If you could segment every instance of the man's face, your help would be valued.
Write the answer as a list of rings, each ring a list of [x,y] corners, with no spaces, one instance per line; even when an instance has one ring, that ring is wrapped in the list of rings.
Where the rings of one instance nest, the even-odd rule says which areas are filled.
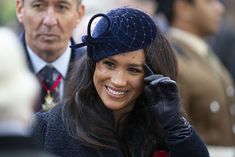
[[[191,17],[192,27],[193,27],[199,32],[197,32],[199,36],[211,35],[217,33],[222,19],[222,15],[224,11],[224,7],[222,3],[218,0],[194,0],[194,2],[191,6]]]
[[[77,0],[23,0],[16,0],[16,7],[17,15],[19,22],[23,24],[25,31],[25,36],[27,45],[36,53],[40,56],[44,53],[59,54],[63,53],[66,48],[74,30],[81,19],[83,15],[84,11],[84,6],[82,5],[78,6]]]

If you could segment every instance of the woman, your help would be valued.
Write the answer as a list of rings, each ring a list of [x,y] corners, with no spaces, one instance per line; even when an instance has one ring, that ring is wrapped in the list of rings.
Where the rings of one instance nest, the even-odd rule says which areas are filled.
[[[111,11],[106,14],[98,14],[92,17],[88,25],[88,35],[83,37],[83,44],[73,45],[72,48],[75,48],[87,45],[87,54],[74,65],[72,74],[70,78],[66,92],[64,105],[59,105],[50,111],[37,114],[38,123],[34,128],[33,135],[41,139],[44,145],[44,150],[51,152],[64,157],[93,157],[98,156],[111,157],[149,157],[156,156],[160,152],[167,152],[168,155],[174,157],[209,157],[208,153],[204,144],[186,120],[181,115],[179,110],[180,106],[177,86],[174,80],[177,74],[175,57],[169,44],[149,16],[139,10],[128,8],[120,8]],[[91,37],[90,28],[93,21],[97,16],[102,16],[95,27]]]

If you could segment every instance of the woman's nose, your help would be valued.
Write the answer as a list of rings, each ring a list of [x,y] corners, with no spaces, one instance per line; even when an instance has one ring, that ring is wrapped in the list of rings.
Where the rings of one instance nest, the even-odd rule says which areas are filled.
[[[116,87],[122,87],[127,85],[127,79],[124,72],[120,71],[117,71],[113,72],[111,79],[111,83]]]

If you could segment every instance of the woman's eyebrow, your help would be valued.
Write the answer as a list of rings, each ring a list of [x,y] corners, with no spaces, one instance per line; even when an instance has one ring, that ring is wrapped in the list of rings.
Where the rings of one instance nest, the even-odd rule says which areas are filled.
[[[129,63],[128,66],[135,67],[143,67],[144,66],[144,62],[141,61],[137,63]],[[118,62],[114,59],[110,57],[107,57],[106,59],[111,61],[115,63],[116,63]]]
[[[141,64],[134,64],[136,63],[131,64],[133,63],[129,64],[129,66],[136,67],[143,67],[145,65],[140,63]]]

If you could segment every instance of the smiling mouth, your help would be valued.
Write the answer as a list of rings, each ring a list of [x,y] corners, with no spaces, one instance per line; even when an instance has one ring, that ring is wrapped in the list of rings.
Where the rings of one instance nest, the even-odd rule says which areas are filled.
[[[127,91],[114,90],[114,89],[107,86],[106,85],[106,90],[108,93],[110,95],[114,97],[124,97],[122,96],[126,95]]]

